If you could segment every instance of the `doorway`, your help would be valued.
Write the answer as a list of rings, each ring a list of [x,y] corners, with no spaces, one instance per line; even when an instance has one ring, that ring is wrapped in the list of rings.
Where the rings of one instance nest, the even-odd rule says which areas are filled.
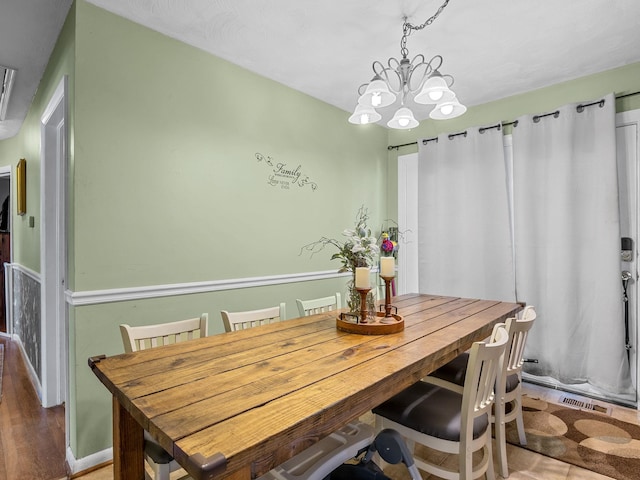
[[[67,398],[68,384],[68,327],[66,303],[64,297],[67,272],[66,226],[67,158],[67,119],[68,79],[64,76],[52,96],[41,118],[41,292],[42,344],[42,405],[48,407],[65,403]]]
[[[6,283],[5,277],[6,273],[4,266],[6,263],[11,264],[11,198],[11,166],[0,168],[0,335],[11,335],[12,331],[12,327],[10,320],[7,291],[5,287]]]

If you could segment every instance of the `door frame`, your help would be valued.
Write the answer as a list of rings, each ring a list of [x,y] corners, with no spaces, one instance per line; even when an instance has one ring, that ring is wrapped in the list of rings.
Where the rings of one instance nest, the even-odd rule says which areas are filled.
[[[635,139],[631,139],[635,146],[635,176],[634,181],[635,193],[634,198],[636,215],[633,236],[635,242],[634,249],[634,258],[629,267],[632,273],[634,281],[628,285],[628,295],[630,302],[630,341],[631,345],[630,356],[630,362],[631,374],[635,384],[637,409],[640,409],[640,355],[638,355],[639,342],[639,323],[640,309],[639,305],[640,293],[640,268],[638,264],[640,257],[639,247],[640,239],[640,109],[616,113],[616,128],[630,126],[635,127]]]
[[[41,117],[41,173],[40,192],[41,230],[40,234],[41,274],[42,390],[42,405],[48,407],[65,403],[68,397],[68,314],[64,295],[67,272],[67,243],[66,239],[67,185],[68,91],[68,78],[65,74],[60,81]],[[68,412],[66,424],[68,428]]]
[[[13,333],[13,329],[12,298],[5,295],[12,290],[7,289],[7,278],[5,278],[5,291],[0,293],[5,296],[5,312],[6,326],[7,330],[6,333],[0,332],[0,336],[6,336],[11,337]],[[14,199],[14,189],[12,181],[11,183],[12,173],[12,168],[11,164],[6,166],[0,167],[0,178],[5,178],[9,180],[9,203],[10,221],[11,229],[13,228],[14,220],[11,213]],[[13,244],[14,240],[13,235],[10,235],[10,264],[13,263]],[[0,265],[0,274],[6,274],[7,270],[4,265]]]
[[[419,292],[418,257],[418,214],[417,210],[418,194],[418,153],[399,155],[397,159],[398,167],[398,230],[403,233],[403,244],[398,255],[398,295]]]

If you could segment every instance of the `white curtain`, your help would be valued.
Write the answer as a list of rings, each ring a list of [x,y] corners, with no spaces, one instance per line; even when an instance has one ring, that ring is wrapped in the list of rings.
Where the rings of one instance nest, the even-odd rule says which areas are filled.
[[[509,220],[509,213],[502,131],[488,128],[481,134],[478,128],[467,129],[466,135],[440,135],[437,141],[419,142],[418,192],[419,292],[443,295],[511,301],[515,301],[513,264]]]
[[[538,317],[528,339],[526,355],[540,363],[525,363],[525,370],[532,374],[552,377],[566,384],[586,382],[614,393],[626,393],[631,391],[627,358],[624,348],[624,332],[620,258],[620,238],[615,133],[615,101],[613,95],[607,95],[603,106],[595,105],[585,107],[580,114],[575,105],[566,105],[558,110],[558,115],[543,116],[536,121],[532,115],[519,118],[517,127],[513,131],[513,181],[514,199],[516,287],[518,300],[536,306]]]

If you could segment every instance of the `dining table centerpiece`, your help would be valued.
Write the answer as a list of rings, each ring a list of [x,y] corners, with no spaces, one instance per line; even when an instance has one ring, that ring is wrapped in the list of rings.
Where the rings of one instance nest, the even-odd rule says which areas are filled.
[[[348,294],[346,300],[348,309],[352,313],[357,313],[361,311],[361,297],[356,287],[356,269],[362,267],[370,268],[376,261],[380,251],[377,237],[373,235],[367,224],[369,219],[368,208],[361,206],[356,215],[354,228],[346,228],[342,234],[345,240],[339,240],[327,237],[322,237],[318,240],[302,247],[301,252],[309,252],[313,255],[321,251],[328,246],[336,247],[337,251],[332,255],[331,260],[340,260],[342,264],[337,273],[349,272],[351,274],[347,286]],[[367,310],[375,315],[375,294],[373,289],[366,295]]]

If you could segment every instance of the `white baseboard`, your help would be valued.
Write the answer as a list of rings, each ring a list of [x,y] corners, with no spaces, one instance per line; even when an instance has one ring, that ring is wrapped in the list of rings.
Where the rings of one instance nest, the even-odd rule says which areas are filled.
[[[71,475],[75,475],[81,472],[92,469],[92,468],[105,463],[113,461],[113,449],[109,448],[95,453],[79,459],[75,458],[71,449],[67,446],[66,455],[66,461]]]
[[[22,342],[19,336],[14,333],[11,338],[18,346],[24,363],[26,367],[29,378],[35,390],[40,402],[42,402],[42,386],[34,369],[27,355]]]

